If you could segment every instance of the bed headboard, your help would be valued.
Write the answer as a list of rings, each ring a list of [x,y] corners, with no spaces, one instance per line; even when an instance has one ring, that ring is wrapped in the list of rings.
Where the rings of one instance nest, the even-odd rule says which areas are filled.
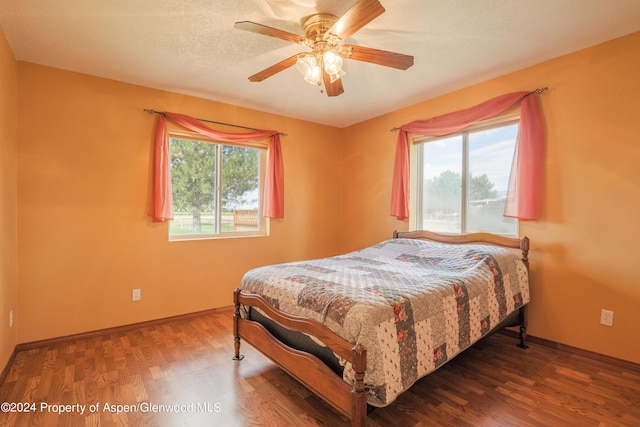
[[[405,232],[400,232],[396,230],[393,234],[393,238],[400,238],[429,240],[442,243],[461,244],[470,244],[474,243],[489,244],[510,248],[520,249],[522,256],[522,260],[526,267],[529,268],[528,254],[529,248],[529,238],[525,236],[521,238],[509,237],[487,233],[473,233],[457,235],[446,235],[424,230],[411,231]]]

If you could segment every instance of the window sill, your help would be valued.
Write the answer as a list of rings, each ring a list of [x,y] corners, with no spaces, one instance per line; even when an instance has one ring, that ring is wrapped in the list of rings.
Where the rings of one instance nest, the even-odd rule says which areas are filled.
[[[263,232],[264,233],[244,232],[237,233],[211,234],[190,234],[170,235],[168,240],[171,242],[189,241],[200,240],[215,240],[245,238],[253,238],[268,237],[270,234]]]

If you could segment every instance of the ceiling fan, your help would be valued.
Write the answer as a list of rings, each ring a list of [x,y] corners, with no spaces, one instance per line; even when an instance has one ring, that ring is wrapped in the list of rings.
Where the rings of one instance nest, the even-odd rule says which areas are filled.
[[[294,65],[309,83],[319,86],[323,83],[328,96],[337,96],[344,92],[341,77],[346,73],[342,70],[343,58],[351,59],[404,70],[412,66],[414,62],[413,56],[354,45],[344,44],[342,42],[384,12],[384,8],[378,0],[359,0],[340,18],[327,14],[321,13],[310,15],[302,20],[302,26],[305,32],[305,37],[250,21],[235,22],[236,28],[304,45],[312,50],[308,53],[299,53],[273,65],[249,77],[251,82],[260,82]]]

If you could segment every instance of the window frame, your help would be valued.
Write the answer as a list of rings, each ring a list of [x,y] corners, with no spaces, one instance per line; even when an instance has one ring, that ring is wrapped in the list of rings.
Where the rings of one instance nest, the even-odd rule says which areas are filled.
[[[462,170],[461,175],[462,182],[461,217],[461,228],[460,233],[450,233],[437,231],[442,234],[457,235],[466,234],[468,198],[467,190],[469,167],[469,149],[468,134],[480,131],[484,131],[516,124],[520,125],[520,114],[488,119],[474,124],[454,133],[442,136],[425,136],[419,135],[413,138],[410,145],[410,188],[409,227],[412,231],[422,229],[422,198],[424,187],[423,179],[418,178],[423,175],[423,147],[430,140],[435,140],[459,136],[463,136]],[[518,218],[513,218],[515,222],[515,229],[514,234],[500,234],[505,236],[512,237],[519,235],[519,222]]]
[[[167,231],[169,241],[213,240],[235,238],[258,237],[270,236],[270,219],[263,216],[263,207],[265,180],[265,175],[269,146],[268,142],[261,141],[231,142],[220,141],[197,133],[181,130],[168,130],[167,134],[169,150],[169,159],[172,159],[172,139],[186,139],[203,143],[216,144],[216,168],[216,208],[214,214],[216,218],[215,222],[217,230],[213,233],[189,233],[171,234],[171,222]],[[222,232],[222,185],[223,163],[222,146],[231,146],[258,149],[260,154],[258,163],[259,173],[258,226],[257,230],[233,231]]]

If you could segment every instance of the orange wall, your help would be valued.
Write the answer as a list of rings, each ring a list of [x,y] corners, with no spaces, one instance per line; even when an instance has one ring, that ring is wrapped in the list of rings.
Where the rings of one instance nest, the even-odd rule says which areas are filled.
[[[17,144],[18,140],[17,125],[17,63],[0,27],[0,201],[0,371],[3,369],[16,344],[16,336],[17,322],[13,328],[9,328],[9,312],[13,310],[17,320],[17,190]]]
[[[335,170],[335,159],[341,151],[340,133],[337,129],[195,98],[27,63],[18,62],[19,171],[18,178],[19,285],[20,319],[17,341],[26,342],[231,305],[233,289],[238,285],[243,274],[252,267],[291,260],[332,255],[339,250],[335,229],[340,217],[341,177]],[[144,108],[170,111],[258,128],[278,129],[289,135],[281,139],[285,166],[285,219],[272,221],[270,237],[176,242],[168,242],[167,224],[152,223],[146,215],[150,193],[152,145],[156,117],[143,112]],[[131,302],[131,290],[141,288],[141,302]]]
[[[640,363],[640,269],[637,258],[640,229],[637,218],[640,211],[640,138],[638,134],[640,87],[640,32],[562,57],[400,110],[346,129],[343,162],[344,180],[343,251],[351,250],[389,237],[394,229],[405,230],[408,224],[389,218],[390,190],[396,134],[389,131],[392,127],[471,106],[503,93],[548,86],[549,90],[538,98],[545,121],[547,134],[546,172],[541,221],[521,223],[521,234],[530,236],[532,242],[531,263],[532,301],[530,305],[529,334],[565,344]],[[601,308],[614,310],[614,327],[606,327],[598,324]]]

